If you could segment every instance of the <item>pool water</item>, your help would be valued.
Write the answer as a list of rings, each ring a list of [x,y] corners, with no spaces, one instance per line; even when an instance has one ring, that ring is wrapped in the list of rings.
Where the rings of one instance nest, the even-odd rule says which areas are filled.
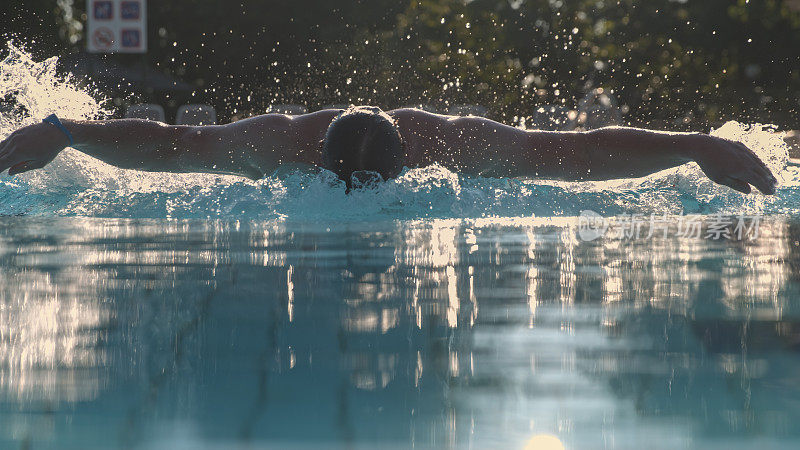
[[[522,448],[547,436],[566,448],[796,448],[800,433],[800,369],[799,222],[775,218],[762,221],[758,239],[747,241],[677,238],[620,241],[607,236],[587,243],[576,238],[576,221],[523,219],[388,221],[331,225],[286,221],[232,221],[6,217],[0,223],[0,448]]]
[[[800,442],[800,209],[800,168],[791,165],[780,133],[768,126],[730,122],[711,133],[744,142],[768,164],[781,182],[775,196],[743,195],[711,183],[693,163],[641,179],[594,183],[465,177],[436,165],[405,170],[398,179],[349,194],[330,172],[285,167],[259,181],[214,175],[146,173],[117,169],[69,149],[43,169],[12,177],[0,174],[0,448],[135,449],[385,448],[666,449],[795,449]],[[55,59],[40,62],[8,43],[8,55],[0,64],[0,98],[15,100],[0,113],[0,138],[55,111],[65,118],[95,118],[107,115],[97,94],[55,74]],[[691,217],[710,227],[723,217],[758,217],[758,232],[737,239],[679,234],[675,228]],[[625,219],[663,218],[673,229],[663,235],[585,237],[587,216],[624,231]]]

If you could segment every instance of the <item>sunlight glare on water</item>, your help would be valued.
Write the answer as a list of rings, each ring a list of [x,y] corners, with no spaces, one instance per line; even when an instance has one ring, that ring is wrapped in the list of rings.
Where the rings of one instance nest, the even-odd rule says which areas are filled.
[[[557,437],[549,435],[538,435],[531,438],[525,445],[524,450],[564,450],[564,446]]]

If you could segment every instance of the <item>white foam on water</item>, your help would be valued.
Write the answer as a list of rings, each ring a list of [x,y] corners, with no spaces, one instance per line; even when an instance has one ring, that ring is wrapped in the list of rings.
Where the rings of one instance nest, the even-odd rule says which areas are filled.
[[[574,216],[586,208],[607,216],[625,213],[737,213],[798,214],[800,172],[794,167],[787,168],[788,149],[780,133],[770,126],[729,122],[711,134],[745,143],[772,169],[781,182],[776,196],[769,197],[758,194],[744,195],[709,181],[694,163],[639,179],[574,183],[543,180],[499,179],[461,176],[438,165],[405,170],[398,179],[345,194],[344,185],[329,171],[311,169],[278,172],[255,182],[240,177],[203,174],[150,173],[116,168],[69,148],[45,168],[12,177],[0,175],[0,215],[57,215],[74,216],[180,218],[204,217],[250,219],[280,218],[342,220],[558,216]],[[102,94],[79,85],[81,80],[57,74],[55,57],[37,63],[22,49],[9,41],[6,56],[0,64],[0,98],[11,104],[0,110],[0,139],[24,125],[36,123],[52,112],[69,119],[95,119],[109,116]]]

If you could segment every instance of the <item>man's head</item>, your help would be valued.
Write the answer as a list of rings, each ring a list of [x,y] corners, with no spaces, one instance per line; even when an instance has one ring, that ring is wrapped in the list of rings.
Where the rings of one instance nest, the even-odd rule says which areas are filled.
[[[402,170],[405,152],[403,141],[392,118],[378,108],[363,106],[351,106],[333,120],[328,129],[323,142],[323,167],[332,171],[347,184],[348,191],[352,186],[353,173],[360,179],[366,174],[359,172],[376,172],[385,180],[396,177]]]

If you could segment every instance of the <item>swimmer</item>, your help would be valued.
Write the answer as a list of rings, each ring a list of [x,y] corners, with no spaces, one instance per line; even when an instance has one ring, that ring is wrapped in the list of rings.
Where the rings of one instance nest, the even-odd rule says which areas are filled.
[[[774,194],[777,180],[763,162],[743,144],[705,134],[668,132],[622,127],[610,127],[587,131],[554,132],[518,129],[485,118],[446,116],[415,109],[399,109],[385,112],[376,107],[354,106],[344,110],[329,109],[301,115],[266,114],[223,125],[199,126],[168,125],[158,122],[136,119],[93,121],[60,120],[53,115],[39,123],[16,130],[0,144],[0,172],[7,170],[13,175],[44,167],[68,146],[117,167],[158,172],[197,172],[231,174],[257,179],[271,173],[281,164],[296,163],[320,166],[333,172],[351,189],[353,181],[378,175],[385,180],[398,176],[403,167],[421,167],[436,163],[459,173],[492,177],[529,177],[575,181],[639,177],[694,161],[712,181],[749,194],[752,185],[765,194]]]

